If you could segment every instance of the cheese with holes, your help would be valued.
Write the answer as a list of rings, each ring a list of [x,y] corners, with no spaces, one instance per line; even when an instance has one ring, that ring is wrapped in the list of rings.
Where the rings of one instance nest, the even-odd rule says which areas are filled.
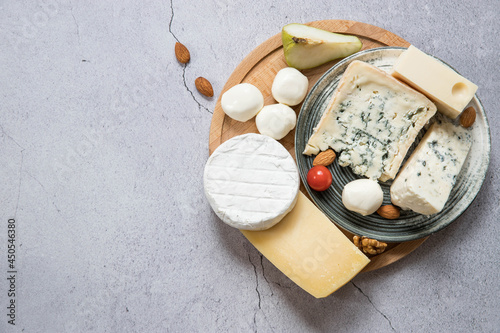
[[[442,122],[438,121],[431,126],[394,181],[390,190],[392,203],[404,209],[410,209],[420,214],[429,215],[440,212],[447,201],[472,144],[470,136],[466,129],[454,125],[448,122]]]
[[[344,285],[360,272],[370,261],[306,196],[300,191],[297,202],[294,208],[280,223],[265,231],[242,231],[246,238],[273,264],[299,286],[316,298],[326,297]]]
[[[392,75],[397,78],[405,82],[425,95],[429,98],[437,105],[438,111],[453,119],[459,115],[467,105],[473,97],[478,87],[473,83],[465,78],[443,63],[421,51],[412,45],[404,52],[403,52],[394,65]]]
[[[436,112],[436,106],[427,98],[376,67],[360,61],[353,61],[346,70],[337,87],[332,99],[326,109],[308,142],[304,151],[306,155],[316,154],[331,147],[339,154],[338,161],[341,166],[350,166],[356,174],[373,179],[387,180],[395,177],[408,150],[420,130]]]
[[[267,136],[251,133],[231,138],[219,146],[208,159],[204,171],[204,188],[206,196],[212,208],[221,220],[235,228],[249,230],[263,230],[271,227],[280,221],[295,205],[300,184],[298,170],[294,160],[287,150],[277,141]]]

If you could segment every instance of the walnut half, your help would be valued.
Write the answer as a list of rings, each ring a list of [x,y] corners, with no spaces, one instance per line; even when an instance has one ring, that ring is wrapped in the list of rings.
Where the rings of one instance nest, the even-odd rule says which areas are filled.
[[[360,237],[358,236],[354,236],[353,239],[354,245],[356,246],[365,253],[368,254],[373,255],[380,254],[384,252],[387,246],[387,243],[376,241],[378,240],[368,238],[364,236]]]

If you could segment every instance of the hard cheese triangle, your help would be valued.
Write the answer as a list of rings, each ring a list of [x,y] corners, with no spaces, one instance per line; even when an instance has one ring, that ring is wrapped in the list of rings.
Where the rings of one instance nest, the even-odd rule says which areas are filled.
[[[303,193],[299,192],[298,200],[293,210],[276,225],[269,229],[262,231],[250,231],[240,230],[244,235],[262,254],[280,270],[298,285],[316,298],[326,297],[341,287],[359,273],[370,261]]]

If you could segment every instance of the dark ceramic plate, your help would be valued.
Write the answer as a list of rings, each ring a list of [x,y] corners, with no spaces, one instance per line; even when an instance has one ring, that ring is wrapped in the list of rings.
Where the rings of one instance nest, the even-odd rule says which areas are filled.
[[[333,181],[332,185],[328,190],[321,192],[314,191],[307,185],[306,178],[307,172],[312,166],[314,156],[307,156],[302,153],[309,138],[312,134],[336,88],[338,83],[349,63],[355,60],[365,61],[387,72],[391,70],[394,63],[405,48],[393,47],[385,47],[366,50],[344,59],[335,65],[324,74],[313,87],[305,99],[298,118],[295,139],[295,152],[301,178],[309,194],[317,206],[332,220],[341,227],[353,233],[388,242],[400,242],[413,240],[425,237],[442,229],[458,218],[471,204],[482,186],[489,163],[490,149],[490,136],[488,122],[483,108],[476,95],[469,104],[476,109],[477,116],[474,125],[469,128],[473,141],[472,147],[450,196],[443,210],[439,213],[428,216],[418,214],[411,211],[402,211],[399,220],[387,220],[375,213],[366,217],[350,211],[343,206],[341,196],[343,188],[347,183],[360,177],[354,174],[349,167],[340,167],[336,161],[328,167],[332,173]],[[392,180],[381,184],[384,194],[384,204],[390,204],[390,187]],[[424,133],[420,133],[416,143],[411,148],[406,156],[410,155]],[[458,117],[454,122],[458,124]]]

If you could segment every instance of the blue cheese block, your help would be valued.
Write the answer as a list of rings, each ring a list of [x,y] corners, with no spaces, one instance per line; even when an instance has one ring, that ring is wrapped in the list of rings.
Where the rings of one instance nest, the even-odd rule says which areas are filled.
[[[422,128],[436,112],[436,107],[428,98],[407,86],[381,70],[367,63],[359,61],[353,61],[348,67],[338,85],[333,97],[309,140],[303,153],[307,155],[316,154],[331,147],[339,154],[338,161],[341,166],[350,166],[356,174],[376,180],[386,181],[395,177],[404,159],[409,148]]]
[[[440,212],[447,201],[472,144],[470,135],[466,129],[454,125],[448,122],[435,122],[429,129],[394,181],[390,189],[392,203],[404,209],[410,209],[420,214],[429,215]]]

